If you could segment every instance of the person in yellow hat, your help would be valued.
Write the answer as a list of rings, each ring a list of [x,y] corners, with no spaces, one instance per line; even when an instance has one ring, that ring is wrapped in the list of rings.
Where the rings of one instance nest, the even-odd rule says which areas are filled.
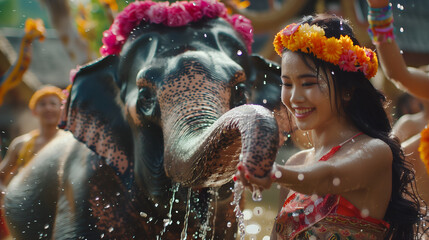
[[[28,105],[34,116],[38,119],[39,127],[33,131],[17,137],[12,141],[4,158],[0,164],[0,180],[1,188],[5,188],[13,177],[17,174],[20,169],[30,162],[30,161],[44,146],[56,137],[65,132],[57,127],[60,118],[62,102],[65,96],[60,88],[53,86],[45,86],[33,94]]]

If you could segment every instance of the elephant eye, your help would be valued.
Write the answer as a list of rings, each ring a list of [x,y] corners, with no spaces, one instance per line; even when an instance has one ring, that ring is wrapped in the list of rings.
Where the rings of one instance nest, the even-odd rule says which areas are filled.
[[[235,85],[232,90],[231,93],[231,107],[234,107],[248,103],[247,102],[247,98],[248,98],[247,94],[246,87],[245,83],[240,83],[236,85]]]
[[[156,100],[155,95],[151,89],[147,87],[142,87],[139,91],[137,102],[137,107],[139,111],[145,115],[152,115],[153,111],[155,107]]]

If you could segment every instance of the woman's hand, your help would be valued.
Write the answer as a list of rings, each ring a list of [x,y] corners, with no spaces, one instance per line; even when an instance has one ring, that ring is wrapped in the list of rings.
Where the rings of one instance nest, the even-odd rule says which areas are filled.
[[[389,0],[367,0],[368,3],[370,7],[375,8],[382,8],[388,5],[389,4]]]
[[[265,190],[270,188],[272,184],[275,180],[275,171],[276,173],[278,167],[276,163],[274,163],[273,167],[269,174],[266,177],[262,178],[252,176],[247,169],[243,163],[239,163],[237,166],[237,171],[233,178],[234,181],[239,181],[246,187],[250,188],[252,191],[254,187],[260,188],[258,189],[261,190]]]

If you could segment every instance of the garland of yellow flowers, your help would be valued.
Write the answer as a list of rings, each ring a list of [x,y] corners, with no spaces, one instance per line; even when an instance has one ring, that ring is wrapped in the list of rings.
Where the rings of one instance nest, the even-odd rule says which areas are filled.
[[[420,153],[420,157],[424,164],[425,164],[427,173],[429,174],[429,129],[426,125],[426,128],[422,130],[420,144],[418,149]]]
[[[349,36],[342,36],[338,39],[334,37],[326,38],[324,29],[316,25],[310,25],[306,23],[302,25],[292,23],[276,34],[273,44],[276,52],[281,56],[284,49],[288,49],[291,51],[300,51],[306,53],[311,53],[316,57],[322,60],[339,66],[342,71],[355,72],[359,71],[363,72],[368,79],[374,77],[378,68],[378,62],[376,54],[370,49],[357,45],[353,45],[353,42]]]

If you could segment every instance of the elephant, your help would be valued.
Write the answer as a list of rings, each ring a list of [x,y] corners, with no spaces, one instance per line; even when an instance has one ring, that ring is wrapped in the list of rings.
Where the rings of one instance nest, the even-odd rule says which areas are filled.
[[[232,202],[234,195],[232,177],[239,162],[243,161],[253,176],[264,177],[269,172],[283,139],[281,134],[289,128],[285,116],[286,110],[280,99],[281,88],[280,69],[277,64],[249,51],[241,35],[223,17],[213,17],[175,27],[143,21],[131,33],[118,54],[109,54],[80,68],[74,78],[65,109],[67,115],[66,128],[69,132],[65,137],[52,141],[11,181],[4,198],[5,214],[11,234],[18,239],[230,239],[237,237],[237,223]]]

